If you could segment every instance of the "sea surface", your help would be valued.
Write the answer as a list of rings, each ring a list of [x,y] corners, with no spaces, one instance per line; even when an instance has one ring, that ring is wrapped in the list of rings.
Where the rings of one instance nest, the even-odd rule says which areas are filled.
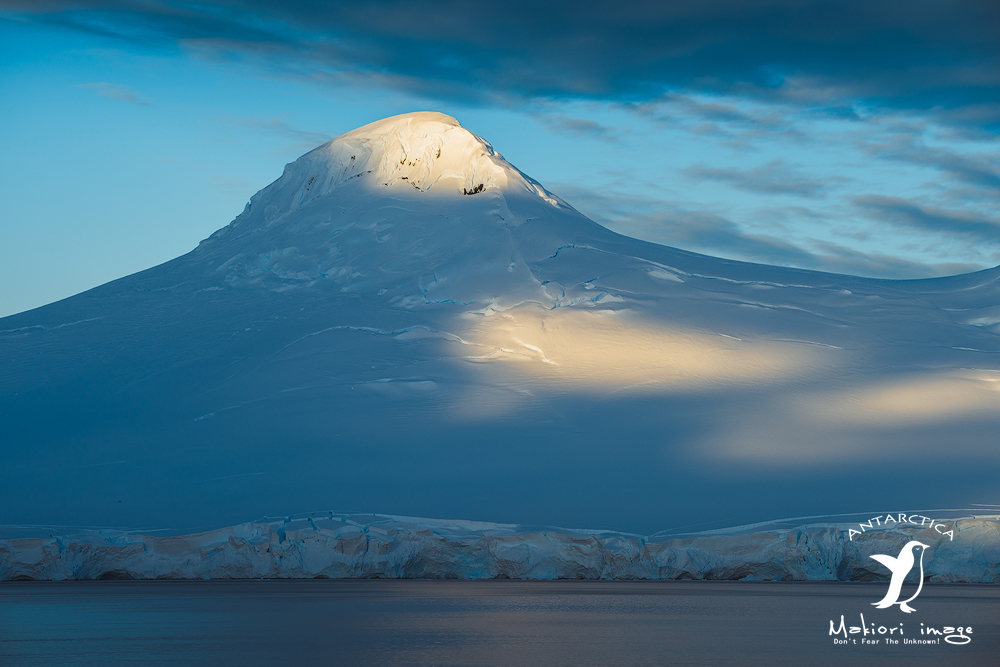
[[[0,663],[3,667],[91,665],[336,666],[367,665],[419,666],[622,665],[977,665],[1000,666],[1000,585],[926,585],[908,615],[896,607],[880,611],[871,606],[885,594],[886,584],[774,582],[588,582],[330,580],[269,580],[265,581],[166,581],[12,582],[0,584]],[[968,643],[956,646],[933,635],[937,644],[905,645],[901,639],[928,639],[921,629],[972,628]],[[861,613],[880,643],[866,644],[862,633],[849,634],[847,643],[835,645],[829,625],[860,626]],[[888,633],[900,644],[886,644]]]

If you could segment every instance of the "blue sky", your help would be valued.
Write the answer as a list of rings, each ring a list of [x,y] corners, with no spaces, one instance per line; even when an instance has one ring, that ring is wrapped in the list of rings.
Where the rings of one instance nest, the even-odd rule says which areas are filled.
[[[915,279],[1000,265],[1000,9],[995,3],[761,1],[753,3],[508,3],[469,10],[467,4],[375,1],[367,3],[254,0],[171,1],[163,0],[0,0],[0,109],[4,211],[0,224],[0,316],[36,307],[181,255],[238,214],[252,194],[279,176],[283,165],[327,139],[382,117],[418,110],[447,112],[492,143],[508,160],[594,219],[622,233],[705,253],[744,260],[879,277]]]

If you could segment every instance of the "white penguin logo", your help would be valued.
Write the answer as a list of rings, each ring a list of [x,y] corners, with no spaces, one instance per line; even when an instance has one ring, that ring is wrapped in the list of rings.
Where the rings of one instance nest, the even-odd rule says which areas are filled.
[[[921,591],[924,577],[923,564],[923,555],[928,546],[917,541],[909,541],[902,549],[898,557],[878,554],[869,556],[889,568],[891,572],[891,578],[888,592],[881,601],[872,604],[880,609],[888,608],[895,604],[899,604],[902,611],[908,614],[916,610],[907,604],[916,598]],[[919,564],[920,570],[919,584],[915,593],[909,599],[898,602],[904,579],[913,567],[915,558],[914,549],[919,550],[920,554]]]

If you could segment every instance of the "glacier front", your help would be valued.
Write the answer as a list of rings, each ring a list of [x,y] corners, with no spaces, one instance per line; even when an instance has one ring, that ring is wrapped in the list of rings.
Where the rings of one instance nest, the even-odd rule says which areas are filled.
[[[883,581],[889,573],[871,554],[896,554],[909,540],[920,540],[930,546],[924,557],[924,578],[931,582],[1000,583],[1000,515],[954,514],[944,525],[953,531],[953,539],[924,524],[860,531],[858,523],[845,523],[845,517],[797,525],[794,519],[707,533],[645,536],[596,530],[578,530],[365,514],[321,512],[250,522],[196,534],[158,536],[118,530],[77,530],[40,527],[0,527],[0,580],[336,578],[471,579],[589,579],[825,581]]]

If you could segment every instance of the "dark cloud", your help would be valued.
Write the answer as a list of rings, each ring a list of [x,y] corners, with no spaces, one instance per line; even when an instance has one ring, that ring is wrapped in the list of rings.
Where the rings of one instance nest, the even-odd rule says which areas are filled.
[[[1000,218],[989,217],[967,210],[953,210],[919,204],[905,198],[877,195],[854,196],[852,202],[870,217],[899,227],[917,231],[944,234],[965,239],[969,241],[995,243],[1000,242]]]
[[[712,168],[701,165],[682,169],[680,172],[692,179],[722,182],[742,190],[754,193],[779,194],[787,194],[805,197],[823,197],[830,181],[821,181],[803,176],[798,168],[779,159],[751,169],[743,170],[732,168]]]
[[[640,102],[656,99],[667,91],[706,91],[786,100],[850,117],[855,99],[899,108],[935,110],[956,123],[982,128],[1000,125],[1000,4],[993,0],[904,0],[820,2],[813,0],[720,0],[706,4],[672,0],[618,3],[560,0],[542,3],[519,0],[471,5],[455,0],[372,0],[366,1],[278,0],[94,0],[89,2],[1,0],[4,12],[120,39],[142,47],[198,48],[232,56],[268,58],[273,65],[316,76],[346,72],[381,78],[436,98],[445,93],[469,100],[487,97],[570,97]],[[704,116],[730,120],[740,112],[723,106],[701,109]]]

